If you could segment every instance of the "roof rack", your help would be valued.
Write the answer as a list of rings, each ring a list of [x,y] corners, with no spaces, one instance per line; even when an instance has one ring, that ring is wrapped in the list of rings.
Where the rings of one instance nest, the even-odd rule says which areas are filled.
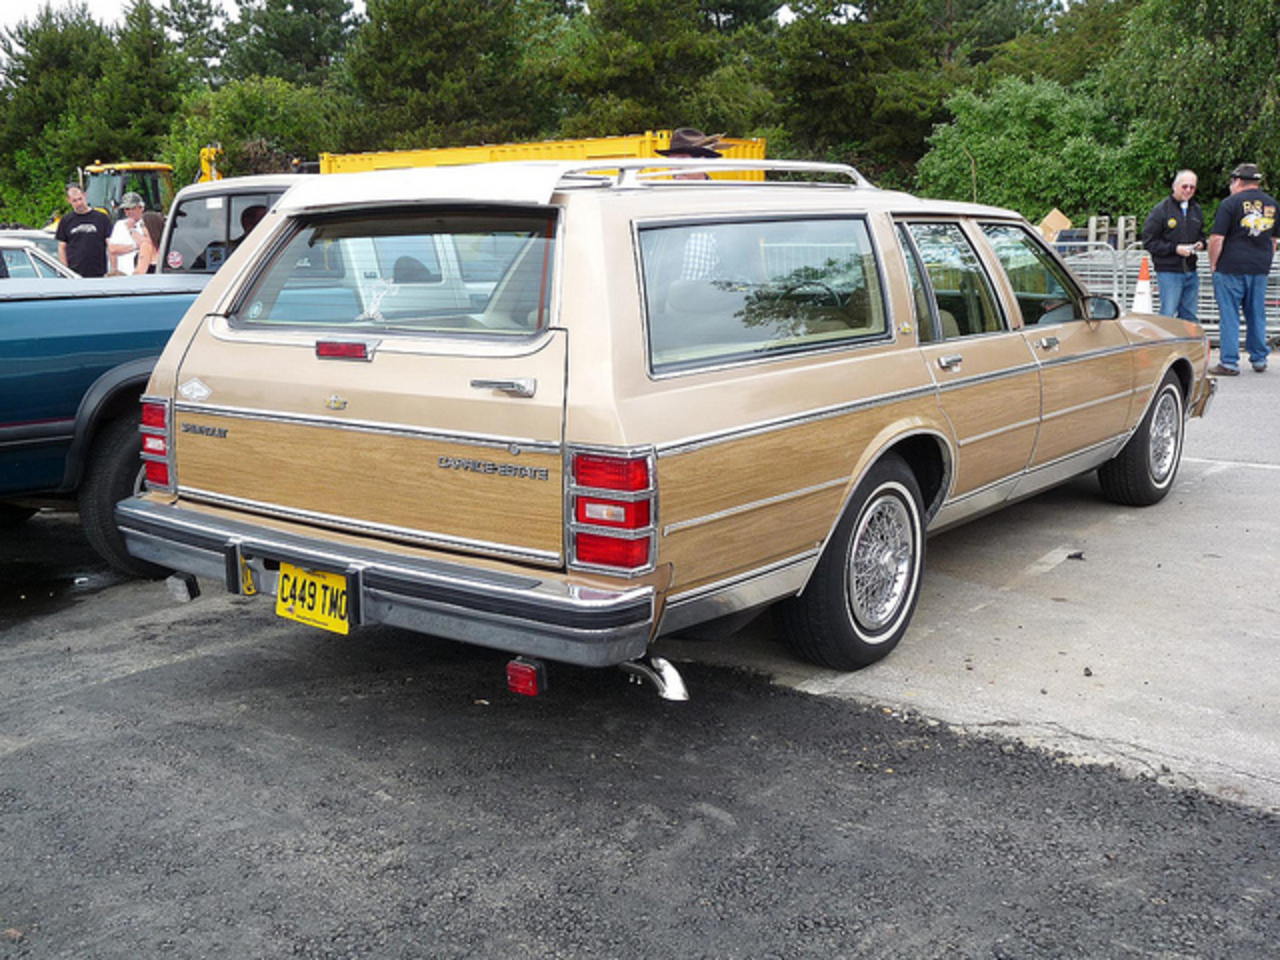
[[[562,184],[567,185],[569,181],[598,185],[606,183],[620,189],[642,187],[657,183],[670,183],[673,173],[711,174],[732,171],[757,171],[823,175],[847,178],[855,188],[876,189],[854,166],[844,164],[787,160],[713,159],[692,159],[656,157],[601,159],[576,162],[559,162]],[[617,171],[612,176],[606,171]]]

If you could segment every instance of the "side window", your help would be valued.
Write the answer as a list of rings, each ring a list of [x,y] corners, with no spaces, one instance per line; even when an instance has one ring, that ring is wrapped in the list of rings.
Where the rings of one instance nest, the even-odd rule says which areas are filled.
[[[925,282],[923,269],[908,230],[899,224],[900,241],[906,261],[911,290],[916,325],[920,342],[935,342],[943,339],[938,317],[933,308],[934,300]]]
[[[1060,264],[1022,227],[1010,224],[985,224],[983,229],[1006,272],[1016,295],[1024,325],[1046,324],[1081,319],[1085,316],[1081,295]]]
[[[46,275],[41,273],[25,252],[20,250],[16,251],[10,250],[1,255],[7,266],[7,276],[14,279],[33,278]],[[48,276],[54,276],[53,272],[49,271]]]
[[[976,252],[957,223],[910,223],[907,228],[916,246],[933,290],[940,330],[945,339],[999,332],[1005,329],[991,283],[983,270]]]
[[[638,233],[652,371],[660,373],[881,337],[887,334],[886,315],[878,266],[866,224],[861,218],[746,221],[641,228]]]

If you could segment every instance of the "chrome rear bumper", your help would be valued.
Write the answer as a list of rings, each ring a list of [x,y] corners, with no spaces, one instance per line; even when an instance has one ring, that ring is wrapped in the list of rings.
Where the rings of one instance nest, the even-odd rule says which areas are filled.
[[[585,587],[549,573],[513,573],[338,544],[319,537],[281,532],[253,522],[216,518],[177,506],[135,497],[116,505],[116,520],[131,555],[181,572],[221,581],[230,593],[244,593],[244,570],[250,571],[258,591],[274,596],[279,562],[346,575],[348,590],[348,618],[352,625],[380,623],[499,650],[586,666],[605,667],[644,656],[654,628],[655,597],[651,585],[614,590]]]

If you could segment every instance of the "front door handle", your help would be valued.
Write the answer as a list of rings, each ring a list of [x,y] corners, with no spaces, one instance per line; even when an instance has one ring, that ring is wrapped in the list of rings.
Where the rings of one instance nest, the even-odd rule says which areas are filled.
[[[1060,345],[1059,337],[1053,336],[1046,336],[1036,341],[1036,345],[1042,349],[1048,351],[1054,351],[1058,349]]]
[[[519,378],[517,379],[474,379],[470,381],[470,386],[475,389],[484,390],[497,390],[513,396],[527,398],[535,396],[537,385],[536,379],[530,378]]]
[[[963,359],[962,355],[957,354],[951,355],[938,356],[938,365],[943,369],[953,372],[958,372],[961,366]]]

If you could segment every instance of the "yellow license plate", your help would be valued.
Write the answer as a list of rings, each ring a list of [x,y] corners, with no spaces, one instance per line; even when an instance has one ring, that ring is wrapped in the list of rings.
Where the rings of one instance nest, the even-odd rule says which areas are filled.
[[[282,562],[280,566],[276,602],[276,612],[279,616],[344,635],[349,633],[347,579],[345,575],[323,571],[302,569]]]

